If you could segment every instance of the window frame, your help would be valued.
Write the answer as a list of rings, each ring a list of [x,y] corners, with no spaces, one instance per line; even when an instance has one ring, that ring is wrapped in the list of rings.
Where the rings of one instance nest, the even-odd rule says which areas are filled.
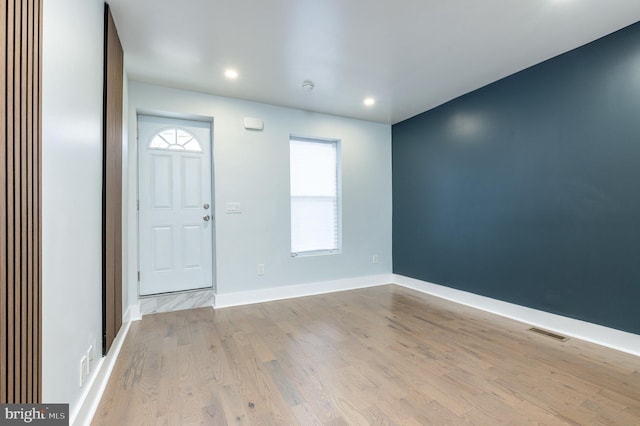
[[[342,143],[341,139],[303,136],[295,134],[290,134],[289,137],[289,228],[289,240],[290,256],[295,258],[324,255],[342,254],[342,155]],[[336,233],[336,249],[321,249],[293,252],[293,222],[292,201],[294,197],[291,192],[291,141],[324,144],[331,144],[335,146],[335,166],[336,174],[335,179],[336,189],[335,194],[336,204],[336,221],[335,225]],[[328,198],[325,196],[318,196],[314,198]],[[308,198],[314,196],[304,196]]]

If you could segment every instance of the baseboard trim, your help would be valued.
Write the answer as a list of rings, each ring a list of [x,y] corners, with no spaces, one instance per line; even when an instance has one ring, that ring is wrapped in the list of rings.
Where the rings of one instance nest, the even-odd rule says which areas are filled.
[[[78,405],[78,409],[70,415],[70,424],[74,426],[89,426],[91,423],[103,395],[123,344],[130,327],[132,321],[126,321],[123,325],[116,336],[107,355],[99,360],[96,373],[93,377],[87,384],[86,391],[82,396]],[[131,306],[125,316],[130,315]]]
[[[123,317],[123,323],[127,323],[133,321],[138,321],[142,319],[142,316],[140,306],[140,302],[138,301],[135,305],[131,305],[128,307],[126,312]]]
[[[216,295],[214,303],[214,309],[273,301],[336,292],[371,287],[393,283],[391,274],[385,274],[319,282],[271,288],[258,290],[221,294]]]
[[[570,318],[490,298],[428,282],[400,275],[393,275],[393,282],[398,285],[488,312],[512,319],[538,327],[634,355],[640,356],[640,335],[626,332],[583,321]]]

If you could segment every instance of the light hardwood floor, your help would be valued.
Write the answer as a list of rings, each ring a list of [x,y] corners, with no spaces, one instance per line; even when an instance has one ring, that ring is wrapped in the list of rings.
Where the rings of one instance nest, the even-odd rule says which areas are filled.
[[[529,326],[396,286],[391,285],[366,289],[216,310],[209,308],[150,315],[132,325],[94,420],[93,425],[190,425],[194,424],[343,425],[380,424],[387,425],[466,424],[483,425],[514,424],[640,425],[640,358],[573,339],[561,342],[527,331]]]

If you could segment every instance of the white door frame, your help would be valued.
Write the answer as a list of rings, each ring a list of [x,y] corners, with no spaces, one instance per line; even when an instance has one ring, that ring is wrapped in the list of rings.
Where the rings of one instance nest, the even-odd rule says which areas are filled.
[[[136,234],[137,280],[137,295],[139,299],[161,295],[163,293],[145,295],[141,295],[141,247],[140,194],[141,179],[140,172],[141,172],[140,165],[141,157],[144,153],[139,136],[139,115],[155,117],[169,121],[175,120],[205,123],[209,126],[209,154],[206,159],[209,163],[211,193],[209,197],[210,203],[209,215],[211,216],[211,257],[210,261],[211,275],[211,286],[209,287],[186,290],[180,292],[198,291],[205,290],[213,290],[214,294],[217,292],[216,271],[216,247],[215,243],[216,239],[215,202],[214,143],[214,121],[213,117],[178,114],[162,112],[156,112],[145,110],[137,110],[135,116],[136,144],[136,152],[137,156],[135,165],[136,175]]]

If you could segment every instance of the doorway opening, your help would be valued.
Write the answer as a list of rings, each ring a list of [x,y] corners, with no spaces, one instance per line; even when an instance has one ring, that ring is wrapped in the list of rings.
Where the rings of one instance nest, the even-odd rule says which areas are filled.
[[[138,114],[138,211],[139,297],[197,290],[214,290],[214,231],[215,225],[212,162],[212,122],[171,118],[151,115]]]

